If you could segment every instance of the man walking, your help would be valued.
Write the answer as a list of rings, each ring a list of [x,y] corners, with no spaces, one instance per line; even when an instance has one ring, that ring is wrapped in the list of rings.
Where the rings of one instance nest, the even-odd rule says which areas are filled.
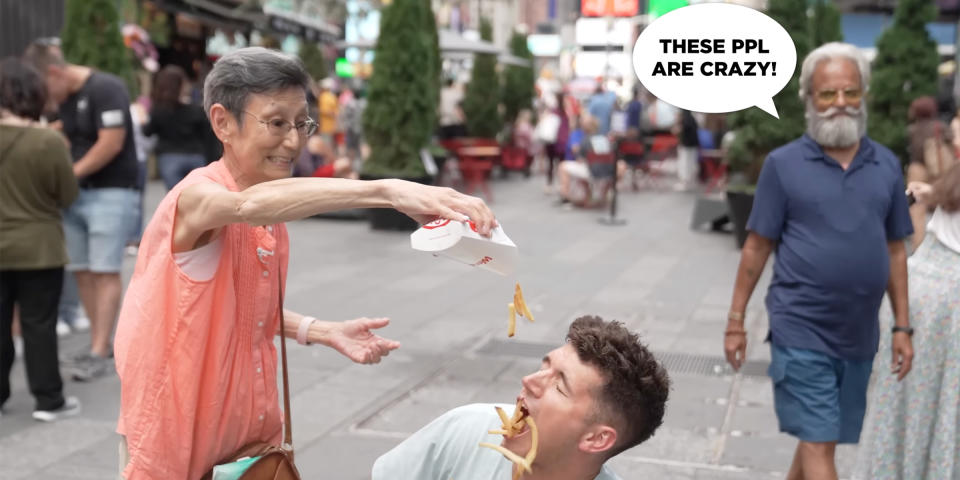
[[[111,337],[120,306],[122,284],[120,275],[125,246],[135,227],[140,198],[138,190],[138,166],[133,136],[128,92],[122,80],[115,76],[86,67],[65,62],[58,48],[37,42],[27,48],[23,58],[45,77],[50,103],[58,107],[63,132],[69,141],[73,162],[73,171],[79,182],[80,189],[78,198],[64,213],[64,228],[70,262],[66,269],[74,272],[81,301],[91,321],[91,352],[77,358],[66,368],[76,380],[85,381],[100,377],[111,370]]]
[[[831,42],[811,52],[803,62],[799,89],[806,106],[807,134],[770,153],[763,166],[748,227],[749,235],[742,251],[724,342],[726,358],[738,370],[746,355],[745,309],[770,253],[776,248],[774,275],[765,301],[770,322],[771,362],[769,371],[774,387],[774,401],[780,430],[800,439],[787,479],[827,480],[838,479],[833,455],[837,443],[858,443],[866,404],[866,391],[879,336],[878,311],[886,290],[895,314],[891,371],[902,379],[910,370],[913,354],[908,316],[905,240],[912,232],[900,163],[890,150],[866,137],[866,105],[863,99],[869,80],[869,64],[855,46]]]

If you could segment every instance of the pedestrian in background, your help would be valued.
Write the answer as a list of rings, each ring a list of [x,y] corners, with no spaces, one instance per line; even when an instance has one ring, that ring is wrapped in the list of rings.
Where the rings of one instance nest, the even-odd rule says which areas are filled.
[[[907,169],[907,182],[916,182],[933,183],[956,162],[953,147],[953,131],[937,117],[937,105],[934,97],[926,96],[915,99],[909,107],[907,133],[909,144],[909,161]],[[928,216],[931,210],[931,206],[916,202],[910,209],[914,232],[911,238],[911,246],[916,249],[923,243]]]
[[[204,154],[204,143],[210,127],[202,108],[198,105],[189,104],[182,101],[186,80],[185,72],[177,65],[168,65],[158,73],[151,92],[152,102],[149,120],[143,128],[143,135],[148,136],[156,136],[155,152],[157,161],[157,166],[166,188],[170,190],[191,171],[206,164]]]
[[[83,66],[65,63],[59,48],[35,42],[27,48],[23,58],[44,77],[51,103],[58,106],[63,131],[70,143],[74,174],[79,182],[80,191],[77,199],[64,213],[64,227],[70,261],[67,268],[75,274],[79,294],[85,310],[91,321],[91,347],[89,353],[83,353],[66,363],[75,380],[86,381],[100,377],[112,371],[112,353],[111,338],[119,309],[122,291],[121,271],[125,248],[136,222],[140,194],[138,188],[138,164],[132,131],[129,95],[124,81],[118,77]]]
[[[960,306],[958,292],[960,285],[960,165],[955,165],[933,185],[913,181],[907,186],[920,204],[936,208],[927,227],[930,233],[907,263],[910,288],[911,324],[915,329],[913,348],[922,353],[915,358],[910,376],[900,382],[886,373],[888,360],[885,356],[878,357],[874,364],[875,380],[864,427],[864,440],[858,451],[860,478],[875,480],[946,479],[960,478],[960,362]],[[881,329],[880,350],[889,348],[893,335]],[[887,327],[894,325],[892,314],[884,308],[880,325]]]
[[[0,412],[11,394],[9,377],[15,356],[11,327],[15,305],[19,307],[26,371],[30,391],[36,400],[33,418],[40,421],[53,421],[63,416],[78,413],[81,405],[75,397],[65,397],[59,366],[56,326],[65,265],[68,261],[61,218],[61,209],[67,208],[78,195],[78,186],[72,170],[69,152],[63,137],[55,131],[39,124],[47,100],[43,80],[37,72],[17,59],[9,58],[0,63]]]
[[[688,191],[695,187],[698,176],[698,161],[699,147],[698,124],[692,113],[687,110],[682,110],[675,132],[679,138],[678,155],[678,183],[674,186],[674,190],[681,191]]]

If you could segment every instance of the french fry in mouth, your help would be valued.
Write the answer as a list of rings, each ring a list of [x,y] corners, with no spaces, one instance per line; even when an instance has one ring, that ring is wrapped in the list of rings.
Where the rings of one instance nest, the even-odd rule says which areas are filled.
[[[515,333],[516,325],[516,309],[514,303],[509,303],[508,306],[509,313],[508,322],[508,337],[513,337]]]
[[[488,434],[500,434],[509,439],[523,430],[524,423],[529,427],[531,434],[531,446],[526,456],[522,457],[500,445],[484,442],[480,443],[479,446],[494,449],[516,465],[512,479],[517,480],[525,473],[532,473],[532,464],[536,457],[538,448],[538,430],[535,423],[519,400],[518,400],[513,417],[509,419],[503,409],[499,407],[495,407],[502,424],[502,429],[496,430],[488,430]]]

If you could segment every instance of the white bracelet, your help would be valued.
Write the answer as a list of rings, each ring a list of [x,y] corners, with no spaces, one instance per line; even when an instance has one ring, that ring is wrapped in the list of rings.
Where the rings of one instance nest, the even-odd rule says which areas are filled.
[[[304,345],[310,345],[307,338],[310,326],[318,319],[308,316],[306,316],[301,319],[298,329],[296,339],[299,344]]]

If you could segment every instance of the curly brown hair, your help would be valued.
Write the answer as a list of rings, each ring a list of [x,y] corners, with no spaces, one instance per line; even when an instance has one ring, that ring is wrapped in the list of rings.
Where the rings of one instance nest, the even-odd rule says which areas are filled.
[[[955,212],[960,211],[960,161],[945,172],[940,177],[933,185],[935,204],[947,212]]]
[[[670,386],[670,381],[667,372],[640,340],[639,336],[626,329],[622,323],[615,321],[608,322],[597,316],[581,316],[571,324],[567,337],[581,361],[598,369],[605,383],[596,397],[598,401],[594,414],[599,421],[610,422],[618,431],[618,440],[609,453],[607,459],[649,439],[663,422]]]

